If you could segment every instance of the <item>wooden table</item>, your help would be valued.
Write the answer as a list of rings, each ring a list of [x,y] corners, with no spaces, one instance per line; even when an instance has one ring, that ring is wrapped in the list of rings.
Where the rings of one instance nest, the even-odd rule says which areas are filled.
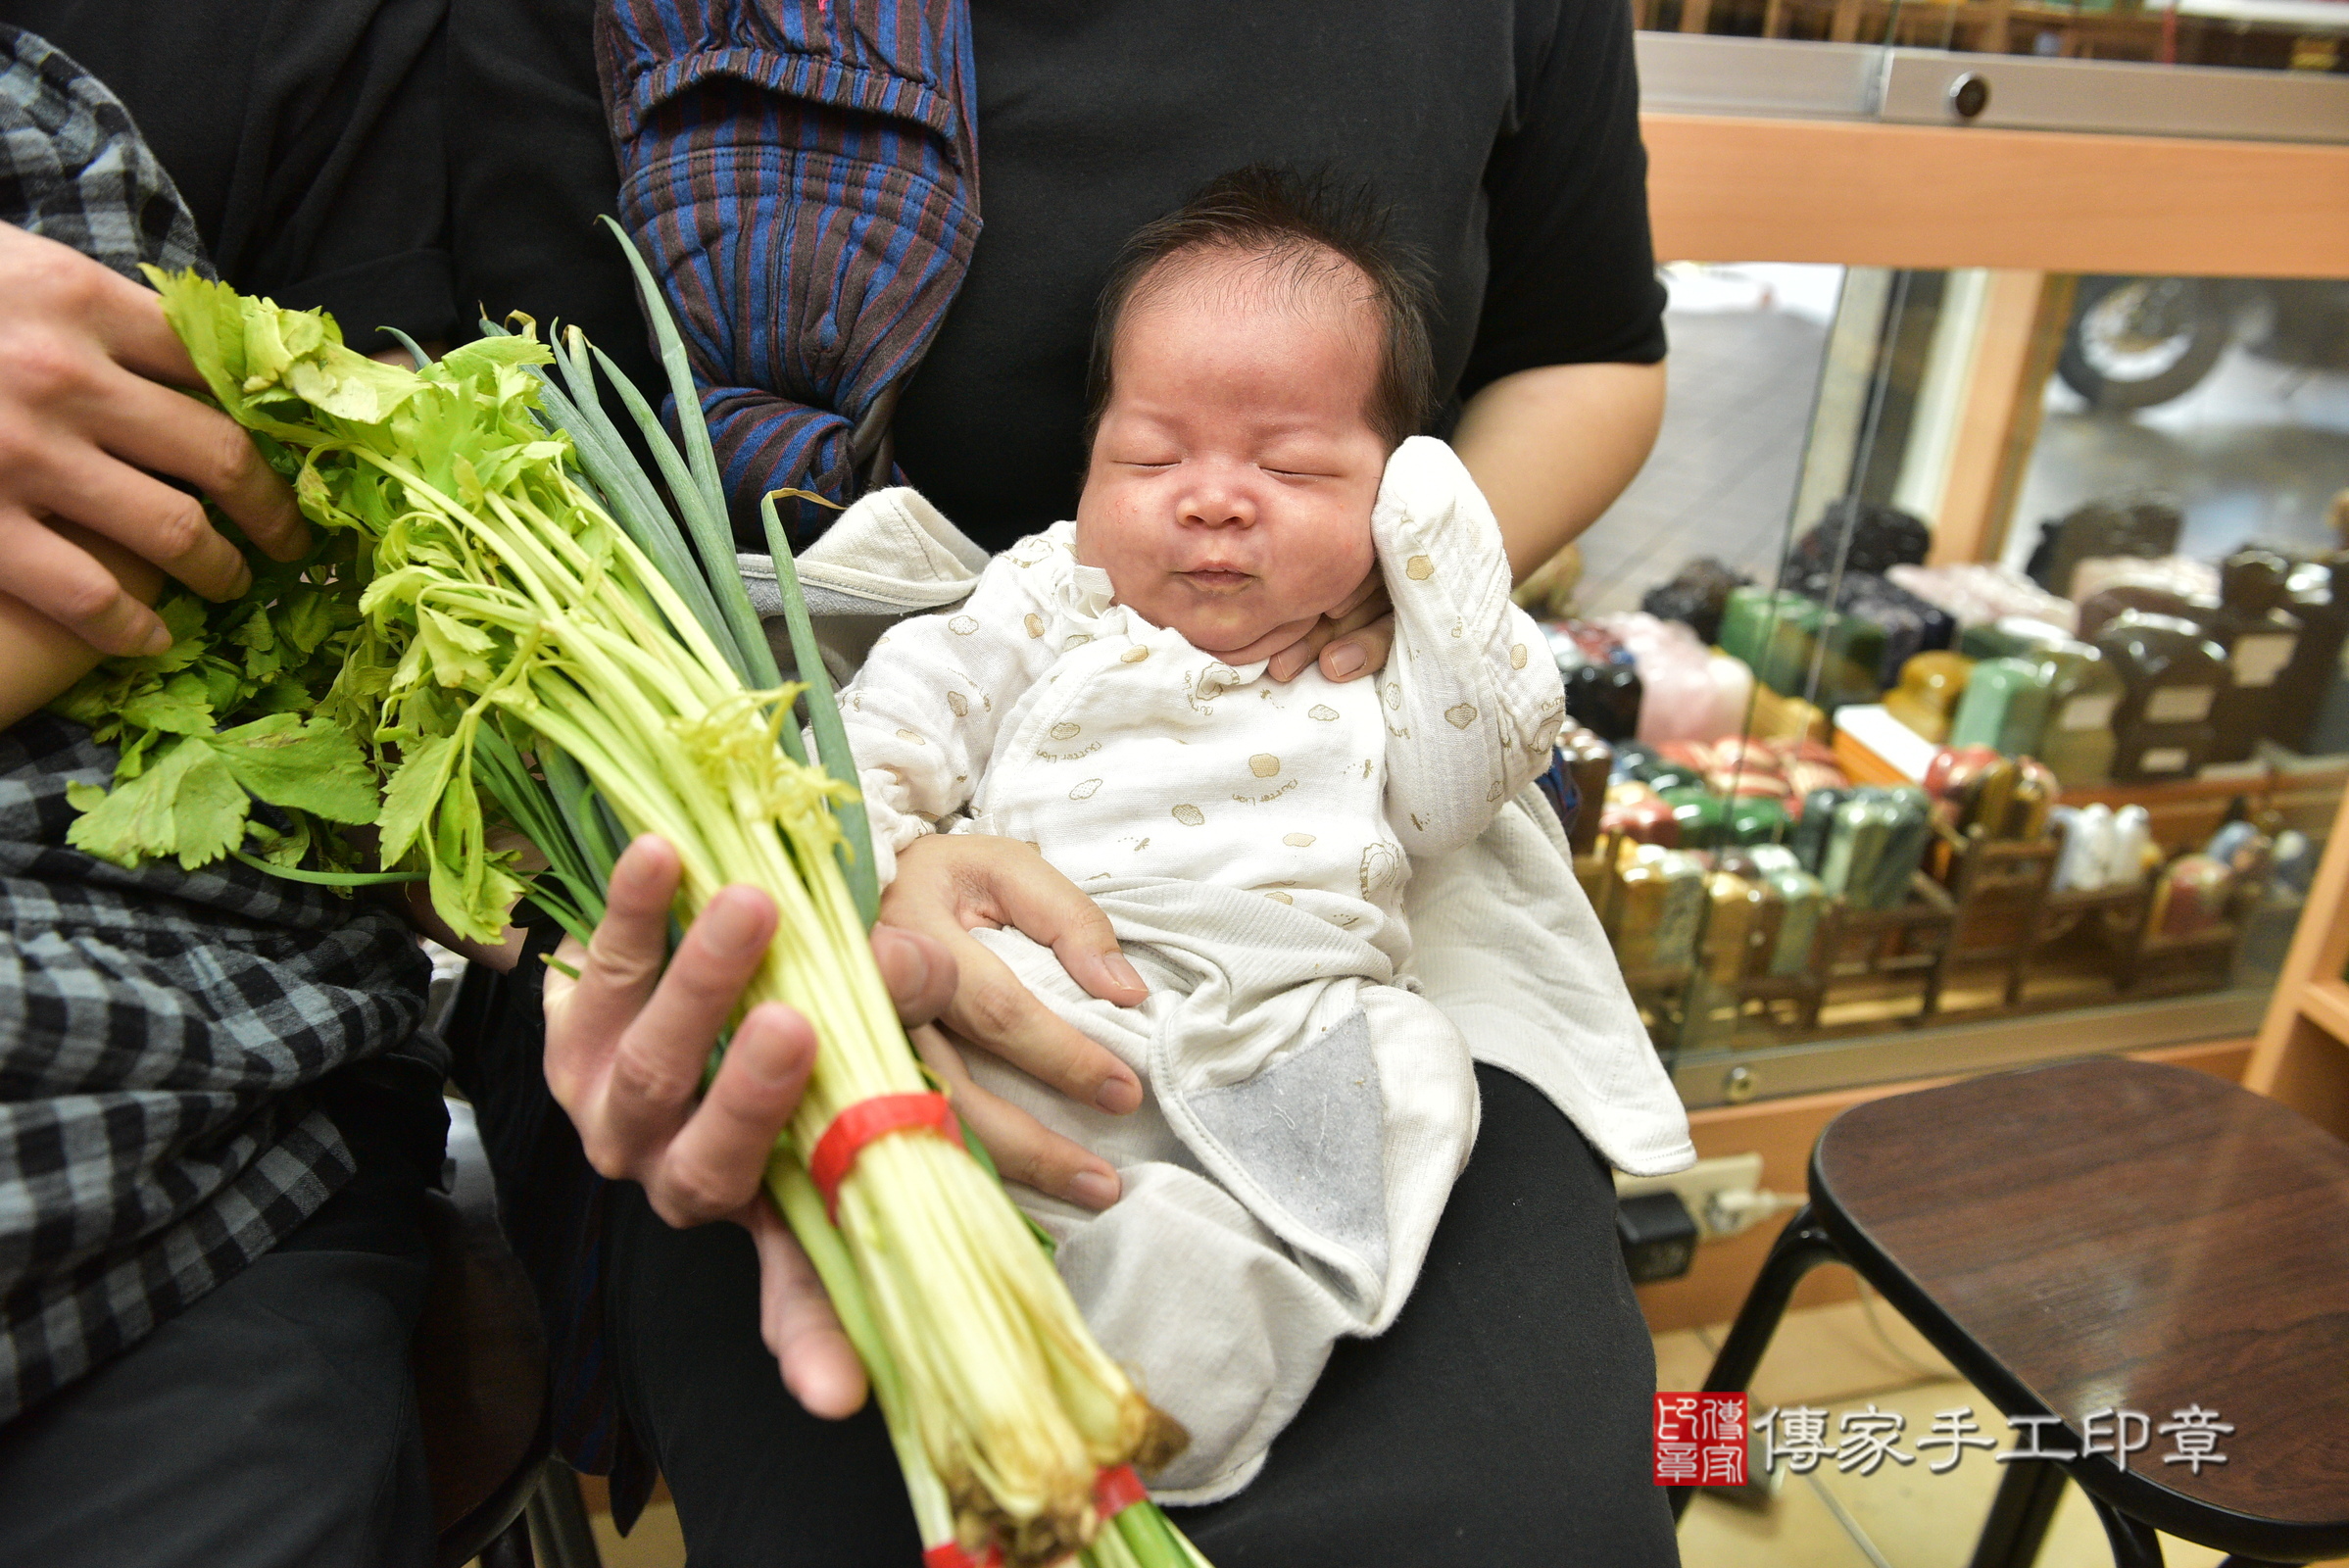
[[[1800,1273],[1832,1257],[1849,1262],[2007,1416],[2055,1416],[2039,1447],[2078,1446],[2091,1411],[2143,1411],[2154,1446],[2120,1466],[2106,1455],[2008,1464],[1981,1561],[2029,1563],[2068,1475],[2122,1520],[2124,1561],[2159,1561],[2125,1552],[2145,1526],[2265,1561],[2300,1562],[2349,1552],[2349,1146],[2285,1107],[2201,1073],[2116,1058],[2092,1058],[1971,1080],[1856,1105],[1831,1124],[1813,1151],[1809,1206],[1787,1227],[1723,1348],[1707,1389],[1742,1389]],[[2172,1440],[2156,1430],[2191,1405],[2218,1412],[2227,1464],[2165,1464]]]

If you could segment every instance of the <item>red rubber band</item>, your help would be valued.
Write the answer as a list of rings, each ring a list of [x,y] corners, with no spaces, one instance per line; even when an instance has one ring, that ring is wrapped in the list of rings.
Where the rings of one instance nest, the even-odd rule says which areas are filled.
[[[904,1131],[924,1130],[935,1132],[961,1146],[960,1123],[946,1096],[928,1092],[880,1096],[852,1104],[841,1112],[820,1137],[808,1160],[808,1173],[824,1199],[828,1216],[837,1221],[838,1190],[865,1147],[880,1138]]]
[[[1095,1499],[1098,1510],[1104,1521],[1114,1517],[1125,1509],[1148,1500],[1147,1490],[1131,1465],[1121,1465],[1099,1472],[1095,1488]]]
[[[1110,1520],[1127,1508],[1148,1500],[1147,1490],[1131,1466],[1121,1465],[1099,1472],[1094,1491],[1096,1506],[1103,1522]],[[1000,1545],[991,1544],[984,1558],[974,1558],[958,1543],[951,1542],[926,1549],[922,1559],[924,1568],[1000,1568],[1003,1561]]]
[[[924,1568],[1001,1568],[1003,1560],[1000,1547],[991,1544],[984,1558],[975,1558],[956,1542],[951,1542],[925,1549],[922,1559]]]

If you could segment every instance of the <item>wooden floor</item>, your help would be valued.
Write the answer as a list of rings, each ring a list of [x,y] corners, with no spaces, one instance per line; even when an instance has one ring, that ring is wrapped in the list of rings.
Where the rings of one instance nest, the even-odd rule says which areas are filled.
[[[618,1536],[608,1513],[591,1514],[604,1568],[682,1568],[687,1559],[683,1538],[672,1501],[661,1500],[649,1504],[627,1537]]]
[[[627,1536],[622,1537],[612,1522],[608,1493],[602,1477],[580,1477],[582,1495],[587,1507],[603,1568],[683,1568],[688,1558],[675,1508],[663,1484],[657,1481],[655,1494]],[[481,1568],[477,1558],[465,1568]]]

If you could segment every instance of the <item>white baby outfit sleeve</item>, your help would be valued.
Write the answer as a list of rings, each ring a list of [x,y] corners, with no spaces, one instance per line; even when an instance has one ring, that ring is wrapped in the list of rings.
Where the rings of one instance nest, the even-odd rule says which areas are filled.
[[[1403,443],[1390,459],[1373,514],[1373,536],[1395,615],[1395,645],[1388,668],[1377,678],[1387,716],[1387,814],[1397,838],[1414,857],[1446,854],[1476,839],[1503,804],[1543,770],[1564,715],[1563,693],[1538,625],[1510,600],[1511,577],[1501,535],[1493,514],[1455,454],[1441,441],[1419,436]]]
[[[1022,542],[1021,551],[995,558],[981,573],[970,597],[952,612],[909,617],[883,634],[863,669],[841,695],[842,718],[858,766],[882,884],[893,880],[896,852],[969,802],[996,744],[1000,727],[1020,696],[1045,673],[1060,650],[1046,635],[1057,599],[1076,568],[1065,548],[1038,536]],[[913,491],[876,491],[850,510],[920,503]]]

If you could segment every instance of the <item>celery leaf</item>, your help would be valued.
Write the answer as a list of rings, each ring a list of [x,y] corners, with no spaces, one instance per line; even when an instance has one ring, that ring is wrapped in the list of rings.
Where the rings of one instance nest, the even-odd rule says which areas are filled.
[[[176,739],[140,776],[116,788],[72,824],[67,842],[100,858],[132,868],[152,857],[173,856],[189,870],[222,857],[242,839],[250,799],[217,752],[201,738]]]
[[[373,772],[356,742],[337,726],[321,718],[305,722],[295,713],[279,712],[220,733],[210,741],[239,783],[267,803],[353,825],[375,822],[380,808]]]
[[[418,642],[428,656],[435,680],[444,687],[487,685],[495,676],[486,655],[495,644],[491,633],[428,607],[419,607]]]
[[[181,673],[155,687],[134,693],[120,704],[119,711],[123,724],[187,736],[210,734],[214,726],[214,711],[206,680],[192,673]]]
[[[457,754],[454,738],[445,734],[426,737],[412,747],[386,788],[379,822],[381,830],[381,862],[387,867],[393,866],[419,838],[427,819],[445,792]]]

